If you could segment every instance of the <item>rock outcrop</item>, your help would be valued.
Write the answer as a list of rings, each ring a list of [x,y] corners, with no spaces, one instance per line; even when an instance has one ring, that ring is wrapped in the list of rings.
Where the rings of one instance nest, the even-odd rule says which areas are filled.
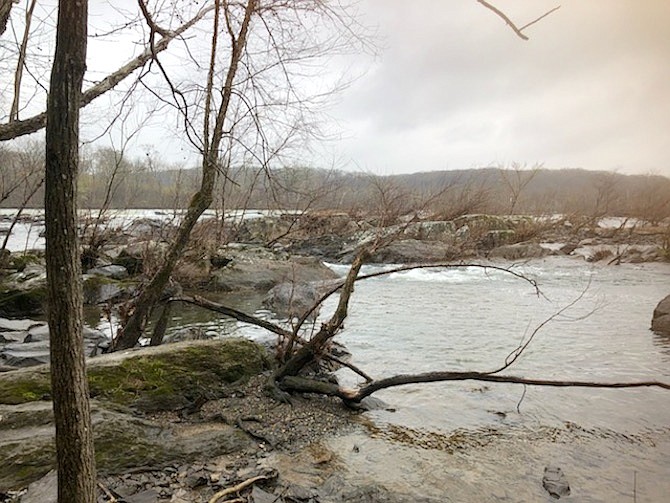
[[[654,332],[665,335],[670,336],[670,294],[662,300],[658,304],[653,313],[651,325],[651,328]]]
[[[135,413],[185,410],[198,404],[203,398],[212,399],[223,394],[226,386],[259,373],[268,365],[266,350],[253,342],[240,339],[175,344],[116,353],[89,360],[88,369],[90,391],[93,398],[92,417],[95,437],[96,463],[101,474],[121,472],[129,468],[141,466],[159,467],[167,463],[185,462],[203,455],[205,451],[212,456],[238,451],[250,444],[250,438],[239,429],[224,423],[211,424],[206,428],[175,424],[166,425],[140,417]],[[48,366],[44,365],[0,374],[0,451],[2,455],[0,466],[0,493],[24,487],[40,478],[54,468],[55,460],[54,431]]]

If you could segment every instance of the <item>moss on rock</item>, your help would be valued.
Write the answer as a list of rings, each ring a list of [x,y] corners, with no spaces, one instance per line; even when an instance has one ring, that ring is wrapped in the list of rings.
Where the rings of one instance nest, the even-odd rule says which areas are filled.
[[[174,410],[185,406],[200,397],[213,398],[220,395],[224,385],[258,374],[270,364],[265,348],[255,343],[244,339],[231,339],[220,341],[200,341],[181,343],[106,355],[88,361],[89,384],[91,396],[100,400],[133,407],[145,412],[164,410]],[[45,367],[34,367],[0,375],[0,404],[18,404],[50,398],[49,372]]]
[[[19,317],[29,317],[44,314],[47,296],[45,285],[39,285],[34,288],[26,289],[9,288],[0,291],[0,317],[12,318]]]
[[[11,372],[0,374],[0,404],[14,405],[46,399],[50,399],[51,388],[50,385],[50,377],[48,371],[43,365],[38,368],[22,369]]]
[[[141,466],[161,467],[169,463],[185,463],[202,456],[203,451],[215,456],[243,450],[249,446],[250,440],[240,431],[228,425],[220,424],[209,430],[198,429],[194,431],[175,425],[165,426],[130,415],[110,410],[108,405],[93,401],[92,406],[92,418],[95,444],[96,464],[99,474],[109,474],[120,473],[130,468]],[[50,403],[37,402],[16,406],[0,406],[0,449],[3,461],[0,465],[0,492],[19,489],[39,479],[55,467],[55,450],[53,416]]]

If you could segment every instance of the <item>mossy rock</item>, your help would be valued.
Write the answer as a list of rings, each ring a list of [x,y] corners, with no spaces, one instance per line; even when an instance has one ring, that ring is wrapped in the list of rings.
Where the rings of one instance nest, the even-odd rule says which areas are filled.
[[[117,280],[100,275],[85,275],[83,279],[83,293],[85,305],[95,305],[108,302],[122,298],[127,298],[136,287],[136,282],[127,280]]]
[[[12,253],[7,259],[7,267],[15,270],[18,272],[23,272],[28,264],[40,264],[44,261],[42,257],[38,255],[33,253],[28,253],[20,254]]]
[[[25,290],[13,288],[0,291],[0,317],[11,318],[36,316],[44,314],[47,297],[46,286],[39,286],[34,288]]]
[[[258,374],[270,365],[266,349],[253,342],[243,339],[228,339],[217,341],[194,341],[141,349],[106,355],[89,360],[88,365],[89,384],[91,397],[148,412],[179,409],[188,405],[200,397],[214,398],[221,395],[225,385]],[[0,374],[0,404],[18,404],[49,398],[50,392],[48,367],[41,366]]]
[[[121,473],[131,468],[143,466],[161,467],[170,464],[182,464],[201,458],[203,453],[216,456],[243,450],[249,446],[250,441],[242,432],[224,424],[218,424],[208,430],[177,426],[166,426],[108,409],[107,405],[92,401],[92,417],[97,471],[101,474]],[[0,492],[20,489],[39,479],[55,467],[55,434],[51,404],[47,402],[34,402],[16,406],[0,406],[0,413],[4,419],[0,424],[0,451],[3,455],[0,465]]]

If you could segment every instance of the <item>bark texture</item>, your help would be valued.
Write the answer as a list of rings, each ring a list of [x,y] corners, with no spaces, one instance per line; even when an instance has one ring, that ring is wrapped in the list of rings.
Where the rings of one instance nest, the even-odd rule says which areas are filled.
[[[13,4],[13,0],[0,0],[0,35],[4,34],[7,25]]]
[[[63,503],[93,503],[96,498],[96,480],[93,443],[82,333],[82,301],[81,268],[76,213],[79,130],[79,113],[82,83],[85,69],[87,37],[87,2],[83,0],[60,0],[59,5],[56,48],[47,105],[45,198],[47,287],[48,291],[52,390],[55,421],[58,477],[58,502]]]

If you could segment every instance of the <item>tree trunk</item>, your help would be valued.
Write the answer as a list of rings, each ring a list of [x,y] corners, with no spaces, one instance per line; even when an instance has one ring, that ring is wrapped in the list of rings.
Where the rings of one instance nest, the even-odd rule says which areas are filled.
[[[0,35],[4,34],[7,25],[13,4],[13,0],[0,0]]]
[[[135,346],[139,340],[153,308],[160,298],[176,265],[188,243],[191,232],[199,218],[212,203],[219,156],[219,150],[224,131],[224,125],[233,93],[233,86],[236,73],[246,46],[248,30],[256,7],[256,0],[249,0],[246,6],[244,18],[237,36],[230,32],[232,43],[230,60],[222,93],[221,103],[218,110],[210,142],[209,133],[209,106],[212,93],[212,79],[215,69],[216,44],[218,33],[219,8],[215,9],[214,31],[212,45],[212,57],[208,81],[207,102],[204,125],[204,134],[206,149],[203,155],[202,166],[202,177],[200,190],[192,198],[186,215],[180,225],[177,234],[168,251],[162,267],[140,293],[134,303],[134,310],[112,345],[114,350],[126,349]],[[228,8],[224,1],[224,8]]]
[[[60,0],[59,5],[56,48],[47,106],[45,204],[46,228],[46,256],[50,338],[52,394],[55,421],[58,477],[58,501],[62,503],[93,503],[96,499],[96,481],[93,440],[83,344],[81,267],[76,213],[79,130],[79,113],[82,83],[86,64],[87,26],[87,2],[82,0]]]

